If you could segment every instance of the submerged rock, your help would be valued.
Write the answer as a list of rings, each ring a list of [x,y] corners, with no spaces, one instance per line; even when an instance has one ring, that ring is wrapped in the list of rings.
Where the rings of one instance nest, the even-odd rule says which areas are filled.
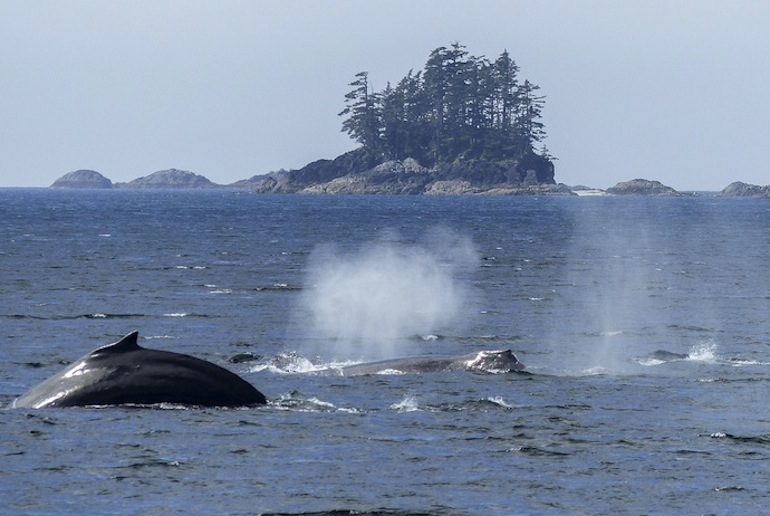
[[[83,169],[68,173],[56,180],[51,186],[53,188],[70,188],[93,189],[109,189],[113,187],[112,181],[96,171]]]

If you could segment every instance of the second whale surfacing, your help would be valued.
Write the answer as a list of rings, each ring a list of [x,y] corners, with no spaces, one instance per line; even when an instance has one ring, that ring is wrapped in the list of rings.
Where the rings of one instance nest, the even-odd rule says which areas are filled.
[[[433,355],[399,358],[359,364],[343,367],[340,371],[343,376],[355,376],[375,374],[391,371],[403,373],[413,373],[468,370],[473,371],[482,371],[496,373],[521,371],[525,368],[511,350],[492,350],[490,351],[481,351],[464,355],[449,356],[443,355]]]
[[[138,332],[134,331],[117,342],[97,349],[79,359],[66,369],[41,383],[14,401],[11,406],[15,408],[37,408],[98,405],[120,405],[129,404],[148,405],[166,403],[196,406],[217,406],[228,407],[261,405],[267,402],[265,396],[249,383],[231,371],[207,361],[183,354],[143,348],[137,344]]]

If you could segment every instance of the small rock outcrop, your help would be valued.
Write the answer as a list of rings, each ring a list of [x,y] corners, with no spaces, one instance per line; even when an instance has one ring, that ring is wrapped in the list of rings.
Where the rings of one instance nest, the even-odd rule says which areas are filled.
[[[288,172],[282,169],[280,170],[271,172],[267,174],[261,174],[255,175],[247,179],[240,180],[223,186],[225,188],[247,190],[254,190],[262,187],[262,186],[269,178],[279,178]]]
[[[53,188],[68,188],[91,189],[109,189],[113,187],[112,181],[96,171],[92,170],[78,170],[66,174],[55,181],[51,186]]]
[[[636,179],[619,183],[612,187],[607,189],[606,193],[614,195],[627,195],[650,196],[679,196],[681,194],[671,187],[664,185],[660,182],[643,179]]]
[[[174,169],[169,169],[156,172],[146,177],[141,177],[127,183],[119,183],[114,186],[121,188],[140,189],[197,189],[214,188],[218,186],[205,177],[191,172]]]
[[[770,185],[761,186],[739,182],[733,182],[721,191],[721,195],[726,196],[741,197],[770,198]]]
[[[312,162],[299,169],[268,174],[263,180],[256,184],[255,191],[259,193],[312,193],[321,193],[325,191],[323,186],[338,178],[359,173],[375,167],[378,163],[367,153],[360,148],[343,154],[332,160],[323,159]]]

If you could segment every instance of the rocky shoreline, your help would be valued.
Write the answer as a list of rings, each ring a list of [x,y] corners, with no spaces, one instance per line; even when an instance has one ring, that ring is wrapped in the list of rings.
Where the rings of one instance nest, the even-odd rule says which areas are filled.
[[[373,163],[354,150],[333,160],[319,160],[297,170],[272,172],[225,185],[216,184],[205,177],[191,172],[174,169],[162,170],[126,183],[115,183],[95,170],[79,170],[63,175],[52,184],[50,188],[95,189],[238,189],[262,193],[341,194],[432,195],[566,195],[589,196],[603,195],[624,196],[659,196],[674,197],[686,195],[657,181],[638,179],[622,182],[605,190],[581,186],[571,187],[553,180],[553,165],[548,162],[521,163],[517,162],[498,163],[476,160],[429,168],[423,167],[414,159]],[[721,196],[764,198],[770,198],[770,186],[759,186],[735,181],[720,192]]]

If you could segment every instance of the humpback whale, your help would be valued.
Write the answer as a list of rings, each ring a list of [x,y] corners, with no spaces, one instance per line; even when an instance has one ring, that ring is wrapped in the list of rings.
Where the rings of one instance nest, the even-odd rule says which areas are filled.
[[[690,354],[683,354],[672,352],[665,350],[657,350],[647,356],[648,358],[652,359],[666,362],[678,360],[684,360],[690,358]]]
[[[63,371],[49,378],[15,400],[10,406],[17,408],[34,408],[101,405],[172,403],[199,406],[253,406],[267,403],[265,396],[250,384],[234,373],[210,362],[184,354],[144,348],[137,344],[138,332],[134,331],[117,342],[97,349],[83,356]]]
[[[354,376],[375,374],[387,371],[397,371],[403,373],[413,373],[463,370],[471,370],[491,372],[510,372],[523,370],[524,366],[510,350],[496,350],[492,351],[482,351],[465,355],[454,356],[438,355],[431,355],[400,358],[352,365],[344,367],[340,370],[343,376]]]

